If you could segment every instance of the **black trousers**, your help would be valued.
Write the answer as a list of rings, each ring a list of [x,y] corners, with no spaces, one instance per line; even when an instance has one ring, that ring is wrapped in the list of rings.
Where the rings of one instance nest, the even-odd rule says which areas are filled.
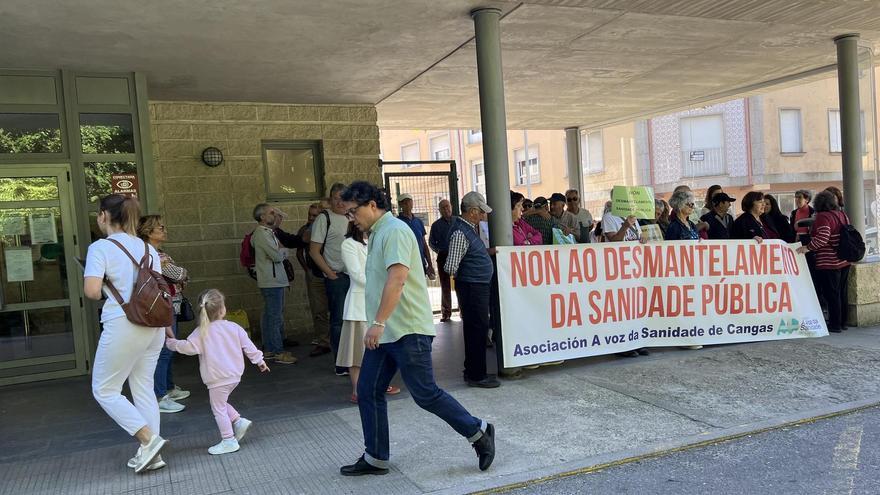
[[[488,332],[490,292],[490,283],[473,283],[456,280],[455,284],[460,313],[463,324],[463,332],[465,348],[464,379],[478,381],[486,378],[486,343]]]
[[[838,270],[827,270],[817,269],[816,274],[819,284],[820,291],[823,295],[828,307],[829,319],[828,324],[829,330],[842,328],[847,322],[848,300],[848,276],[850,267],[848,266]]]

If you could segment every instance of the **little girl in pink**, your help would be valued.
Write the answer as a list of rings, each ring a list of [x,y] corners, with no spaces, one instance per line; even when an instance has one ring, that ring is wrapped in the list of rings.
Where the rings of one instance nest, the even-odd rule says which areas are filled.
[[[221,442],[209,448],[208,453],[216,455],[239,451],[239,442],[244,436],[252,422],[241,416],[227,401],[229,396],[239,383],[244,370],[244,362],[242,351],[263,372],[268,372],[269,368],[263,359],[263,355],[250,340],[244,329],[235,323],[223,319],[226,314],[225,299],[222,293],[215,289],[209,289],[199,295],[199,325],[186,340],[173,339],[173,333],[167,332],[166,346],[171,350],[188,355],[199,355],[201,378],[208,388],[211,407],[222,437]]]

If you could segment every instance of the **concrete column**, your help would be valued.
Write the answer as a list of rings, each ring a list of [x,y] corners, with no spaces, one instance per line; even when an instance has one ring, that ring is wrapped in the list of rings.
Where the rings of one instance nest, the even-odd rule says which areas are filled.
[[[495,211],[489,218],[490,242],[492,246],[509,246],[513,244],[509,194],[510,186],[505,106],[500,39],[500,23],[501,11],[496,8],[479,8],[470,12],[475,26],[481,121],[483,156],[486,182],[487,201]]]
[[[858,34],[846,34],[834,38],[837,50],[837,66],[838,74],[843,187],[845,210],[853,226],[865,235],[864,185],[862,161],[863,156],[859,93]]]
[[[581,162],[580,133],[578,127],[571,127],[565,129],[568,174],[569,182],[569,188],[578,190],[581,195],[584,194],[582,181]]]

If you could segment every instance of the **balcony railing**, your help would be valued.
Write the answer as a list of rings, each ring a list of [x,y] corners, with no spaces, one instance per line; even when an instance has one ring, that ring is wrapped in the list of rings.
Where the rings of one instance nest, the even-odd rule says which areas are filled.
[[[703,148],[701,149],[682,150],[682,176],[686,177],[701,176],[723,175],[726,174],[724,159],[724,148]]]

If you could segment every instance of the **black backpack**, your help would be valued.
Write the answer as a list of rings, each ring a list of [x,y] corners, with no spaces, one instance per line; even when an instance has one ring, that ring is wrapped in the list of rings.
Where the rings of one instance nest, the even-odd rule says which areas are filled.
[[[866,245],[859,231],[849,223],[849,221],[845,214],[843,214],[846,223],[841,223],[839,234],[839,244],[837,248],[837,256],[842,260],[850,262],[858,262],[864,258],[866,251]]]

